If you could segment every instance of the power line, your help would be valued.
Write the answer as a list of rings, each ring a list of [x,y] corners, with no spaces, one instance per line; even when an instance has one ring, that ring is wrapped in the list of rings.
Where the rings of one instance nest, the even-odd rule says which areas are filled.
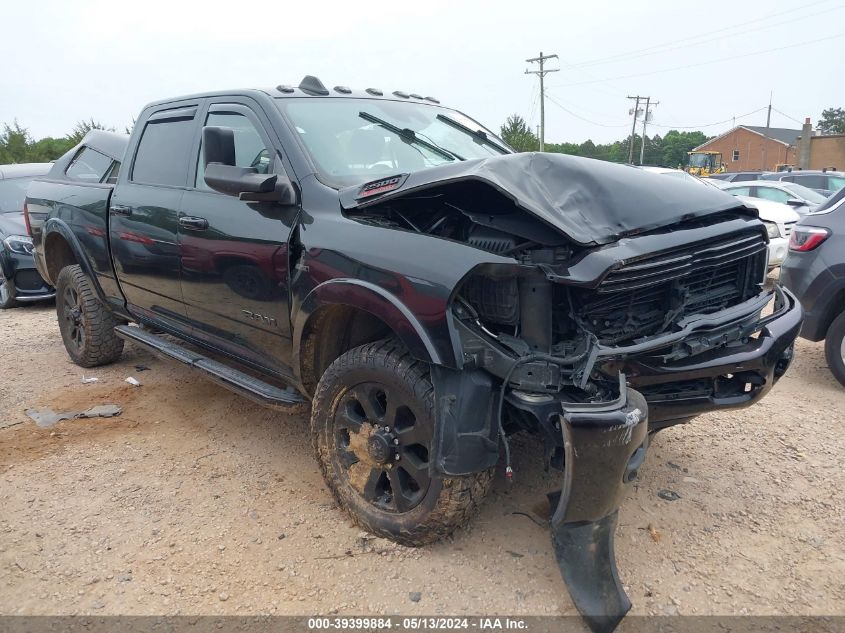
[[[602,79],[549,86],[551,88],[572,87],[617,80],[634,78],[653,75],[662,73],[688,69],[726,61],[734,61],[738,59],[784,50],[800,47],[840,38],[845,37],[845,33],[840,33],[831,36],[763,50],[737,55],[709,60],[697,63],[662,69]]]
[[[804,124],[804,122],[789,115],[781,111],[776,108],[772,107],[772,111],[773,110],[784,117],[802,125]]]
[[[573,64],[574,68],[597,65],[621,59],[628,59],[641,53],[653,54],[648,51],[663,52],[657,50],[677,44],[689,44],[690,40],[694,40],[714,34],[741,28],[746,24],[740,24],[721,28],[698,35],[670,41],[635,50]],[[804,11],[810,7],[829,2],[832,0],[816,0],[818,1],[791,9],[764,16],[756,20],[757,24],[772,18],[800,11]],[[743,33],[767,28],[790,22],[788,21],[772,25],[765,25],[752,29],[724,36],[729,37]],[[821,12],[822,13],[843,8],[840,5]],[[796,21],[817,14],[806,16],[799,16]],[[703,43],[699,42],[692,45]]]
[[[586,65],[593,66],[621,61],[633,60],[654,55],[666,53],[670,51],[692,47],[707,44],[728,38],[755,32],[788,24],[820,15],[834,11],[845,9],[845,5],[832,7],[812,14],[798,16],[785,21],[779,22],[773,24],[760,26],[713,38],[703,40],[696,42],[687,42],[658,50],[625,56],[624,60],[611,60],[600,62],[596,62]]]
[[[767,109],[769,106],[764,106],[753,111],[717,122],[705,124],[690,126],[668,125],[664,125],[652,122],[649,124],[655,127],[673,129],[690,129],[697,130],[703,128],[712,127],[725,124],[734,120],[744,118],[763,111]]]
[[[550,95],[546,95],[546,98],[561,109],[572,116],[585,122],[596,126],[608,128],[612,128],[627,127],[628,123],[618,124],[606,124],[591,120],[572,111],[567,108]]]
[[[539,70],[533,71],[525,70],[525,74],[533,74],[538,76],[540,81],[540,130],[539,149],[542,153],[544,149],[544,136],[545,132],[544,115],[544,103],[545,99],[544,82],[545,75],[551,72],[558,72],[560,69],[545,69],[544,65],[547,60],[559,58],[556,54],[544,56],[541,50],[539,57],[527,59],[527,63],[539,63]]]

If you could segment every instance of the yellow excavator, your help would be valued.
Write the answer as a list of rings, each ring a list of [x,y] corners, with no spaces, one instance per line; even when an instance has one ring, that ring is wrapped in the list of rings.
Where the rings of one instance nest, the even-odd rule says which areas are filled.
[[[709,151],[692,151],[688,153],[689,158],[688,165],[684,170],[693,175],[703,177],[708,177],[713,174],[722,173],[726,171],[726,167],[722,161],[722,156],[721,152]]]

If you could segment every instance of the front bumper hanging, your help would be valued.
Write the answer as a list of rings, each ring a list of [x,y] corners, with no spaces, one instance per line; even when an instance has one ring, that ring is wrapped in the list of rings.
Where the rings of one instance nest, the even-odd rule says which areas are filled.
[[[575,605],[593,631],[600,632],[612,631],[632,606],[620,582],[614,554],[614,535],[625,484],[633,480],[639,467],[644,462],[648,439],[648,411],[645,399],[637,392],[626,388],[624,376],[620,376],[620,396],[615,402],[595,404],[563,404],[561,420],[565,457],[563,489],[550,497],[558,502],[551,521],[552,541],[559,568]]]

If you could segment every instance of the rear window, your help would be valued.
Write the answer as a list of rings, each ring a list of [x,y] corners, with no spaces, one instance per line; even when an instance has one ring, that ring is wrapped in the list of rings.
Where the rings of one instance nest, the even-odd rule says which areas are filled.
[[[725,189],[733,195],[737,195],[750,196],[750,187],[746,186],[741,186],[737,187],[729,187]]]
[[[744,181],[748,181],[757,180],[760,176],[757,174],[737,174],[733,181],[735,182]]]
[[[822,175],[806,174],[796,174],[792,176],[791,180],[811,189],[827,189],[827,177]]]
[[[182,186],[186,185],[190,149],[193,141],[193,118],[182,118],[148,122],[141,138],[132,170],[131,180],[139,183],[157,185]]]
[[[13,212],[22,211],[24,204],[27,188],[34,178],[17,178],[15,179],[6,179],[0,180],[0,212]]]
[[[66,175],[69,179],[83,182],[96,183],[100,183],[112,164],[112,159],[88,147],[83,147],[76,155],[66,170]]]

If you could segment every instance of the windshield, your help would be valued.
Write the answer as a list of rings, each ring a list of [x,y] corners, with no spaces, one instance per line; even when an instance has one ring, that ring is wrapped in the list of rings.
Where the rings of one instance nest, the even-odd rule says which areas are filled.
[[[337,187],[359,184],[393,174],[408,173],[460,160],[496,156],[503,154],[505,144],[491,132],[472,119],[450,109],[418,103],[375,99],[341,98],[277,98],[278,109],[290,120],[324,180]]]
[[[23,210],[27,188],[34,178],[16,178],[10,179],[0,180],[0,213],[19,212]]]
[[[800,198],[809,202],[812,204],[820,204],[826,201],[826,197],[802,185],[795,183],[783,183],[783,187]]]

